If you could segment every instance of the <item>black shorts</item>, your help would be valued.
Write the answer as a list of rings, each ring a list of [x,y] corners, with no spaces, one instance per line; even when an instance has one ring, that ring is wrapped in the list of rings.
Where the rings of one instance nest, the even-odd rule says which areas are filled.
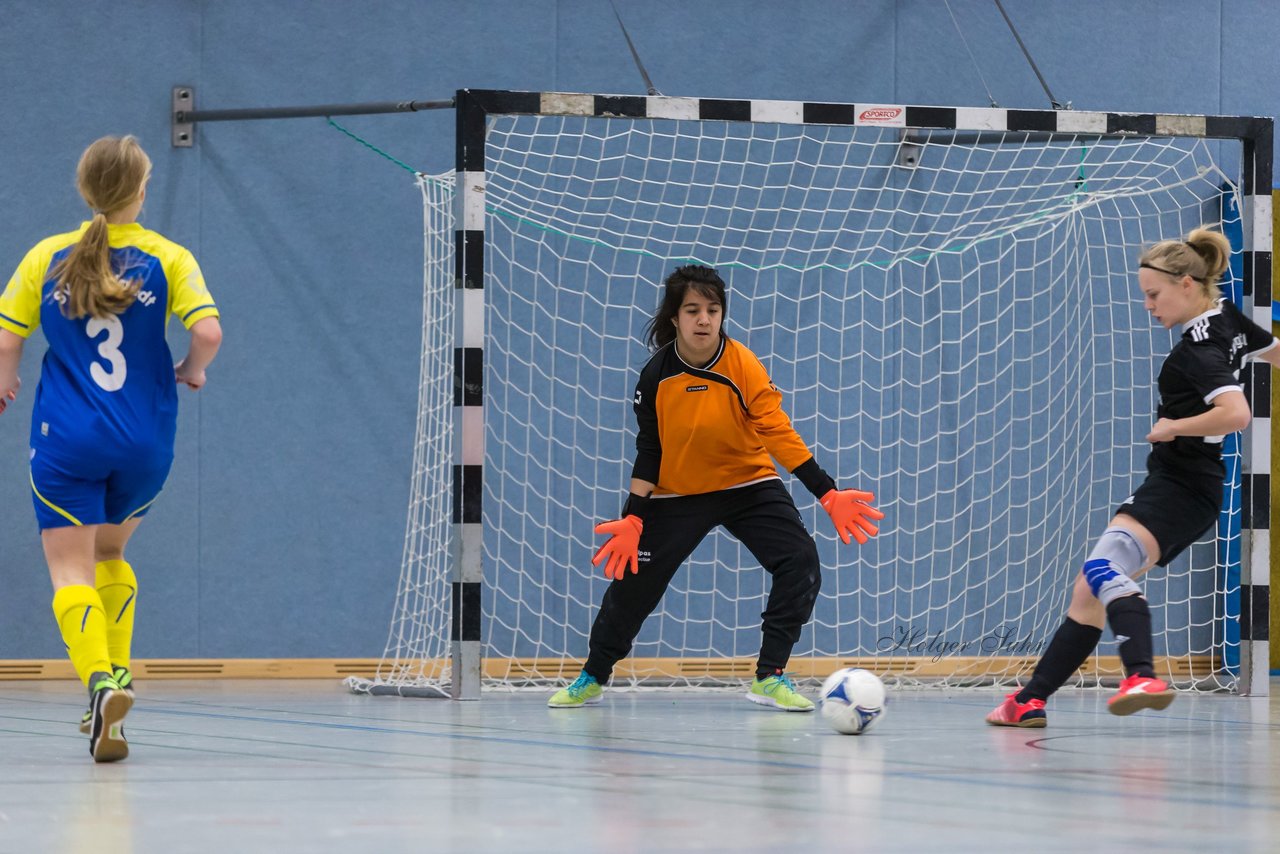
[[[1220,514],[1223,490],[1223,481],[1199,476],[1180,476],[1161,470],[1151,471],[1135,493],[1117,508],[1116,512],[1129,515],[1142,524],[1155,538],[1160,548],[1157,565],[1166,566],[1214,526]]]

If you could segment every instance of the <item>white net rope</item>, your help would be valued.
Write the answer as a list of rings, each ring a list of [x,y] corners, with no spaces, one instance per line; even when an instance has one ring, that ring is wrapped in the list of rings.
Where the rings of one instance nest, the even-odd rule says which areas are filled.
[[[374,680],[350,677],[345,682],[356,693],[444,696],[451,676],[448,659],[450,604],[449,566],[452,529],[451,457],[453,452],[454,305],[453,174],[434,176],[418,175],[424,210],[423,324],[418,407],[409,508],[401,570],[387,644]]]

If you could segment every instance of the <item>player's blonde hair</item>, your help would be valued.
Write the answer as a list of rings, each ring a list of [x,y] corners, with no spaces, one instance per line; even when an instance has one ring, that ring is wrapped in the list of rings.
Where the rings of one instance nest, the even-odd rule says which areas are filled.
[[[136,299],[139,283],[122,280],[112,268],[106,216],[123,209],[137,201],[151,172],[151,161],[132,135],[120,137],[103,137],[91,143],[81,156],[77,169],[77,189],[93,212],[89,227],[55,270],[62,311],[67,317],[78,318],[87,315],[99,318],[124,312]]]
[[[1189,276],[1200,284],[1204,296],[1216,300],[1222,295],[1217,282],[1228,267],[1231,251],[1229,240],[1222,233],[1202,227],[1190,232],[1184,240],[1166,240],[1155,244],[1144,251],[1139,260],[1139,265],[1180,279],[1184,276]]]

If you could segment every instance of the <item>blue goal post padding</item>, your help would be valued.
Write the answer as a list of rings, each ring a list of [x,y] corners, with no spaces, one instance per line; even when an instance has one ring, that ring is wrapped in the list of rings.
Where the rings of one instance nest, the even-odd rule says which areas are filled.
[[[1241,656],[1241,573],[1242,481],[1241,434],[1234,433],[1224,437],[1222,455],[1226,476],[1224,482],[1224,499],[1217,526],[1218,546],[1218,563],[1223,573],[1224,604],[1223,661],[1226,671],[1238,676]],[[1225,295],[1248,316],[1248,310],[1243,291],[1243,224],[1237,197],[1229,187],[1223,186],[1222,217],[1223,233],[1230,240],[1232,251],[1228,271],[1222,282]],[[1273,301],[1273,317],[1277,306]]]

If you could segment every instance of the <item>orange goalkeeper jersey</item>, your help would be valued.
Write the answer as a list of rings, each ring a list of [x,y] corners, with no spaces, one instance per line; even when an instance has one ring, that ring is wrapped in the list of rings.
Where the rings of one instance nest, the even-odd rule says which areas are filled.
[[[771,457],[791,472],[813,457],[782,408],[782,396],[770,380],[762,363],[748,348],[733,340],[722,336],[720,350],[704,368],[696,368],[683,361],[672,342],[657,350],[642,370],[635,390],[634,407],[638,423],[637,454],[632,476],[656,484],[654,495],[691,495],[721,490],[779,476]]]

